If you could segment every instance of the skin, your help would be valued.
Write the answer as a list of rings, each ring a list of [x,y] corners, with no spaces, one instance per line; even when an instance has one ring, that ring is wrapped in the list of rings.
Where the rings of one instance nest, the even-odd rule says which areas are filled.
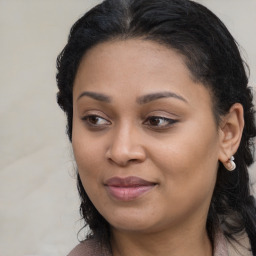
[[[193,79],[181,56],[174,51],[154,42],[136,39],[122,40],[102,43],[89,50],[85,55],[79,67],[74,84],[73,95],[73,122],[72,145],[82,183],[89,197],[97,209],[111,225],[112,237],[111,241],[114,255],[127,255],[212,255],[212,247],[205,228],[207,215],[216,180],[218,161],[228,164],[228,160],[238,147],[242,129],[242,108],[238,103],[218,128],[215,122],[211,96],[207,88]],[[113,198],[108,192],[104,183],[112,177],[136,176],[156,184],[152,189],[133,200],[121,201]],[[165,92],[165,97],[146,98],[142,96]]]

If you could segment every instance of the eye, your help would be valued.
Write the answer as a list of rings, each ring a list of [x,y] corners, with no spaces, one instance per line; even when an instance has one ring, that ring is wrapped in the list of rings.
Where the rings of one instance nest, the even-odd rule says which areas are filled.
[[[179,121],[177,120],[168,118],[159,116],[151,116],[147,118],[144,123],[145,124],[151,127],[156,128],[167,128],[171,126],[175,123]]]
[[[103,128],[111,124],[111,122],[102,117],[101,117],[97,115],[87,115],[82,118],[83,122],[84,120],[88,126],[98,128]]]

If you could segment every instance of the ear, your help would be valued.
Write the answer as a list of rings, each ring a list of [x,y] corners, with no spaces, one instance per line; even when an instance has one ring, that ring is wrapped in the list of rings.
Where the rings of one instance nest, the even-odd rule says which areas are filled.
[[[244,126],[243,110],[243,106],[239,103],[235,103],[230,109],[228,114],[227,114],[222,118],[221,123],[219,129],[220,148],[219,155],[219,161],[220,161],[224,164],[225,164],[230,161],[229,160],[236,152],[239,146],[241,139]]]

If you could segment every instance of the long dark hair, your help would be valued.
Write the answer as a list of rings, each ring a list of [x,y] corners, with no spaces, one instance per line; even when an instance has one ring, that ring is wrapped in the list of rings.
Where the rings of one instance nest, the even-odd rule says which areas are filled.
[[[210,11],[205,7],[197,3],[187,0],[106,0],[88,12],[75,23],[71,29],[67,44],[58,57],[57,62],[57,82],[59,90],[57,97],[58,103],[67,115],[67,133],[71,142],[73,109],[72,96],[73,84],[79,64],[86,51],[99,43],[116,39],[124,40],[130,38],[139,38],[154,41],[176,50],[183,58],[194,79],[202,83],[211,91],[214,105],[214,112],[217,125],[222,116],[226,114],[234,103],[241,103],[244,109],[244,115],[245,125],[240,145],[235,155],[237,167],[235,171],[229,173],[220,162],[219,166],[216,184],[210,206],[207,221],[207,232],[213,244],[217,229],[221,226],[227,239],[235,239],[236,234],[246,231],[250,240],[253,253],[256,256],[256,210],[254,197],[250,195],[248,171],[247,167],[253,163],[253,139],[256,135],[251,89],[248,86],[248,78],[246,72],[246,66],[240,55],[237,43],[222,22]],[[108,244],[110,232],[109,225],[96,209],[88,197],[83,187],[78,172],[77,181],[81,202],[80,211],[83,218],[90,228],[91,232],[88,236],[93,236]]]

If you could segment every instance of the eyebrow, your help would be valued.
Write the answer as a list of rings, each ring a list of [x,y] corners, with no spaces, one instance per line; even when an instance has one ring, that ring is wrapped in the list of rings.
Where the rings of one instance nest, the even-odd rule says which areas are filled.
[[[109,103],[111,102],[111,98],[110,97],[106,95],[101,93],[91,92],[85,92],[81,93],[77,99],[77,101],[81,98],[85,96],[89,97],[96,100],[104,102]]]
[[[174,98],[182,101],[186,103],[188,103],[188,101],[183,97],[182,96],[172,92],[167,92],[163,91],[165,92],[160,92],[152,93],[138,97],[136,101],[140,105],[148,103],[152,101],[157,100],[163,98]],[[91,92],[85,91],[87,92],[82,92],[77,99],[77,101],[81,98],[85,96],[86,96],[99,101],[109,103],[111,102],[111,97],[101,93]]]
[[[171,92],[156,92],[158,93],[153,93],[142,96],[137,99],[137,103],[140,104],[145,104],[150,102],[156,100],[163,98],[174,98],[182,101],[186,103],[188,103],[188,101],[183,97],[175,93]]]

